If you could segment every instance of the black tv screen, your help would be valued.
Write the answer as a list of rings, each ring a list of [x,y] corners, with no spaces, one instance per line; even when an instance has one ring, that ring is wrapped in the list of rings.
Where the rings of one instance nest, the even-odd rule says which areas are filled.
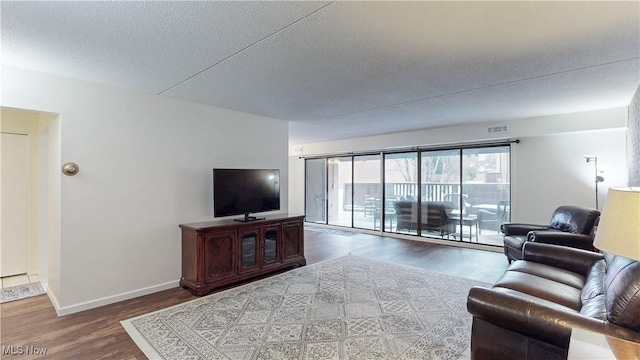
[[[223,217],[237,215],[244,215],[247,220],[252,219],[247,214],[262,212],[280,210],[280,194],[279,169],[225,169],[217,168],[213,170],[213,195],[214,217]]]

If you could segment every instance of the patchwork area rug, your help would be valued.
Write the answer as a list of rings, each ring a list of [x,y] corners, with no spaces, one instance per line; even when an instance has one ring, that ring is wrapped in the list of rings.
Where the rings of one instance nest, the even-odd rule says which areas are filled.
[[[466,297],[471,286],[486,284],[414,268],[351,255],[299,268],[236,288],[217,293],[122,322],[130,336],[150,359],[423,359],[463,359],[469,357],[471,318],[466,309]]]
[[[305,226],[305,230],[320,232],[328,233],[333,234],[345,236],[353,236],[358,235],[358,233],[350,231],[337,229],[318,227],[309,226]]]
[[[0,293],[0,303],[4,303],[44,294],[45,292],[40,282],[35,282],[22,285],[12,286],[14,287],[3,288]]]

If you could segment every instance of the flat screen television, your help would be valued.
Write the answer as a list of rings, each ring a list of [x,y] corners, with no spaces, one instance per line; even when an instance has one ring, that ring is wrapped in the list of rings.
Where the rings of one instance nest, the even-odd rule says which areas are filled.
[[[248,214],[280,210],[280,185],[278,169],[237,169],[213,168],[213,195],[214,217],[222,217],[238,215],[244,215],[244,218],[234,219],[238,221],[244,221],[259,220],[257,218]]]

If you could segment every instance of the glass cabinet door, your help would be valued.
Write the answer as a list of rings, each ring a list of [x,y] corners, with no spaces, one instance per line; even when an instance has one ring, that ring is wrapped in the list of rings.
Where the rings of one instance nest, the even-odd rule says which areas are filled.
[[[278,229],[266,229],[264,235],[264,255],[263,259],[264,263],[271,263],[277,261],[277,253],[278,233]]]
[[[257,266],[257,248],[258,234],[255,230],[242,234],[241,239],[241,266],[243,270],[246,270]]]

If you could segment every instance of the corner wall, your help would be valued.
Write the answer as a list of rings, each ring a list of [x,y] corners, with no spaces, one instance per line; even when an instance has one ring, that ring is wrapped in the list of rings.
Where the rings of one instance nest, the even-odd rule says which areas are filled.
[[[181,237],[178,224],[211,220],[213,216],[211,171],[213,167],[277,168],[281,170],[281,212],[288,212],[288,162],[287,155],[288,129],[285,121],[207,106],[9,67],[2,67],[2,106],[59,114],[55,127],[61,138],[53,141],[59,152],[48,168],[58,176],[60,183],[50,196],[54,200],[59,197],[59,220],[51,219],[50,229],[58,230],[59,243],[51,241],[49,264],[49,291],[59,316],[178,286],[181,273]],[[81,170],[73,177],[60,175],[60,165],[68,161],[76,162]]]
[[[639,86],[629,106],[627,141],[627,153],[629,165],[629,186],[640,186],[640,86]]]

